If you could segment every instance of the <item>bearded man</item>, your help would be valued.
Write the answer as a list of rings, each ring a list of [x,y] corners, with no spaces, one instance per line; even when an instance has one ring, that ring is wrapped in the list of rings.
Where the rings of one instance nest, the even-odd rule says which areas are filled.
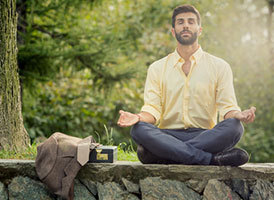
[[[237,104],[233,84],[232,72],[229,64],[222,59],[214,56],[202,50],[198,42],[198,37],[202,34],[201,20],[200,15],[196,8],[190,5],[181,5],[174,9],[172,19],[172,35],[177,39],[177,47],[175,51],[167,56],[151,64],[148,70],[144,94],[144,105],[141,109],[141,113],[135,114],[121,110],[119,119],[117,124],[122,127],[133,126],[131,130],[131,135],[133,139],[138,145],[137,154],[140,161],[145,164],[195,164],[202,165],[239,166],[245,164],[249,158],[248,154],[245,150],[234,147],[239,141],[243,134],[243,127],[241,122],[250,123],[254,121],[256,108],[252,107],[249,109],[241,111]],[[217,117],[219,117],[219,123],[217,123]]]

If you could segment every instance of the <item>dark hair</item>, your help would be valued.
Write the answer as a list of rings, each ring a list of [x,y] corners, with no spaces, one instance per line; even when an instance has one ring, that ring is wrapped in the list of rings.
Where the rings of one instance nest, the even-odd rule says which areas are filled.
[[[195,14],[197,18],[197,21],[200,26],[201,22],[201,19],[199,11],[193,6],[192,5],[184,4],[185,5],[181,5],[175,8],[173,12],[172,19],[172,25],[173,29],[175,27],[175,23],[176,17],[177,15],[182,13],[186,13],[190,12]]]

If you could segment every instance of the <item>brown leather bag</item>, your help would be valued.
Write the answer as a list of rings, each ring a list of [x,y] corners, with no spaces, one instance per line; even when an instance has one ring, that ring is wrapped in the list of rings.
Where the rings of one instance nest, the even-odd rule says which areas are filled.
[[[81,167],[81,166],[85,164],[88,160],[80,164],[77,160],[77,147],[84,144],[88,145],[88,151],[89,151],[90,147],[95,148],[93,147],[98,146],[95,142],[94,137],[90,136],[84,139],[66,135],[62,133],[57,132],[52,135],[44,142],[40,144],[37,148],[37,155],[35,164],[37,173],[42,182],[45,183],[52,192],[66,199],[73,199],[74,194],[73,187],[73,181]],[[86,152],[87,156],[90,152]],[[94,143],[97,145],[90,145]]]

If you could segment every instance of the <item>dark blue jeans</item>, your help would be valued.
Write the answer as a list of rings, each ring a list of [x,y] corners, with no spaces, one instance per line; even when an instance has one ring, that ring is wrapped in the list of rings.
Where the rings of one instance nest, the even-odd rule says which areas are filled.
[[[219,123],[213,128],[209,130],[197,128],[181,129],[160,129],[153,125],[145,122],[140,122],[134,125],[131,130],[131,135],[134,141],[139,145],[143,146],[150,153],[164,160],[170,160],[170,163],[191,164],[207,165],[209,164],[213,154],[230,149],[235,146],[243,134],[243,127],[239,120],[233,118],[229,118]]]

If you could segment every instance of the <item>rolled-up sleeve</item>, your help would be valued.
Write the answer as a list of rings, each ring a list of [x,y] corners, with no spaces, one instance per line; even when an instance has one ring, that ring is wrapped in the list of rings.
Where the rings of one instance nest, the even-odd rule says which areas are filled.
[[[222,69],[219,73],[217,86],[216,91],[216,102],[217,108],[219,112],[219,119],[220,121],[224,120],[224,115],[230,111],[235,110],[241,111],[240,107],[237,104],[233,83],[233,75],[230,67],[229,64],[225,64]]]
[[[144,93],[144,104],[142,108],[141,109],[142,112],[147,112],[154,116],[156,120],[156,125],[159,121],[161,116],[162,109],[161,100],[160,78],[159,74],[157,74],[156,66],[152,64],[149,68],[147,74]]]

